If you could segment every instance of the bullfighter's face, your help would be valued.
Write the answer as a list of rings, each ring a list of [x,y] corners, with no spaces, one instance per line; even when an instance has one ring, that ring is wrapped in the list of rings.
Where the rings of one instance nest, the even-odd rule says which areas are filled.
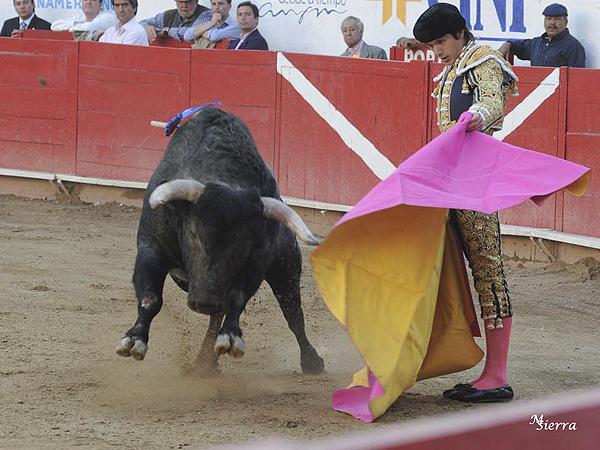
[[[427,43],[428,46],[432,48],[435,54],[442,62],[448,66],[452,65],[456,60],[460,54],[464,45],[464,32],[462,29],[458,34],[458,40],[450,33],[447,34],[437,39]]]

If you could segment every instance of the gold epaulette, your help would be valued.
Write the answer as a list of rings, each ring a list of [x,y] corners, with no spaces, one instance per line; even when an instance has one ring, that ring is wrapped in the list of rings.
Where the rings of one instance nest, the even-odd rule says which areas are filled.
[[[458,62],[456,72],[458,76],[462,75],[489,60],[494,60],[501,66],[502,70],[508,74],[511,78],[511,91],[512,95],[518,95],[518,92],[516,82],[518,82],[518,78],[514,72],[511,64],[505,60],[500,52],[491,48],[490,46],[480,44],[478,45],[473,45]]]

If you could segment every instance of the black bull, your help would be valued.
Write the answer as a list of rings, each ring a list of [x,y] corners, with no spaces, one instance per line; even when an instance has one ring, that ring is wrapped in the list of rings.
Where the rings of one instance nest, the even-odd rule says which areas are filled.
[[[218,356],[225,353],[241,358],[245,350],[238,318],[264,279],[268,282],[300,347],[302,369],[306,374],[323,372],[324,363],[306,337],[300,293],[301,253],[292,229],[301,239],[315,245],[319,242],[295,213],[281,201],[274,175],[259,154],[250,132],[240,119],[220,109],[210,108],[203,110],[178,129],[167,146],[164,155],[149,182],[143,204],[137,238],[138,251],[133,278],[138,305],[138,319],[117,345],[117,354],[141,360],[145,358],[151,322],[161,309],[163,288],[167,273],[188,295],[188,307],[194,311],[210,315],[209,327],[203,341],[198,359],[207,369],[216,369]]]

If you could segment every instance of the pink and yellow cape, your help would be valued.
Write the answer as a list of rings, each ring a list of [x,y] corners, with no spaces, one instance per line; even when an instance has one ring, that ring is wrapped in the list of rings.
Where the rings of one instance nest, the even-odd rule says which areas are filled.
[[[335,391],[332,407],[366,421],[372,421],[384,413],[401,394],[419,380],[468,369],[477,364],[484,355],[472,337],[480,335],[459,243],[447,220],[449,209],[465,209],[490,213],[513,206],[530,199],[539,204],[552,193],[563,188],[575,195],[583,195],[589,183],[589,169],[568,161],[510,145],[479,132],[465,133],[471,114],[466,112],[455,126],[432,141],[401,164],[394,173],[374,187],[363,199],[336,224],[327,238],[312,255],[313,272],[322,296],[332,313],[346,328],[367,367],[354,375],[350,387]]]

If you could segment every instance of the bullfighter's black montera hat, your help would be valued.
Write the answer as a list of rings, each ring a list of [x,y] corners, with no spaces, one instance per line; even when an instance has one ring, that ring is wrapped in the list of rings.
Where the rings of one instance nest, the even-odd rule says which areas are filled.
[[[414,37],[421,42],[426,43],[437,39],[449,33],[456,33],[465,28],[466,22],[458,9],[453,5],[446,3],[437,3],[426,10],[419,18],[415,24],[413,30]]]

